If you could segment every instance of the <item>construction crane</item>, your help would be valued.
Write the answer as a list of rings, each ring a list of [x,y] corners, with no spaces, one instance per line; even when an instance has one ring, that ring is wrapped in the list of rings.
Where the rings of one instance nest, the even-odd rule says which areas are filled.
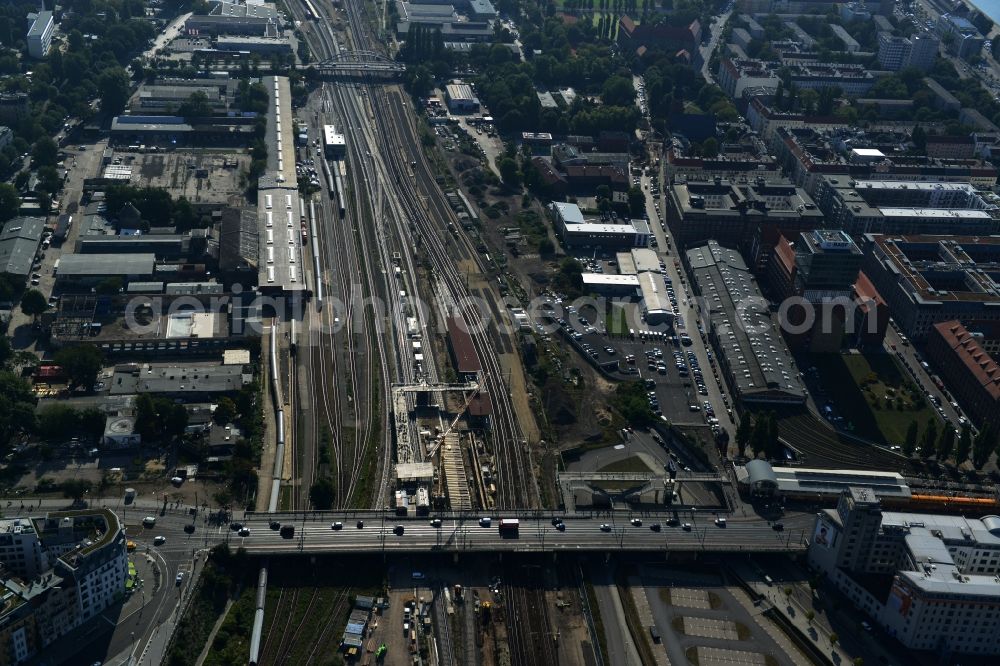
[[[428,458],[432,457],[446,437],[453,430],[468,408],[472,401],[479,393],[480,389],[478,385],[473,383],[474,388],[471,390],[464,403],[449,426],[444,430],[428,448],[427,453]]]

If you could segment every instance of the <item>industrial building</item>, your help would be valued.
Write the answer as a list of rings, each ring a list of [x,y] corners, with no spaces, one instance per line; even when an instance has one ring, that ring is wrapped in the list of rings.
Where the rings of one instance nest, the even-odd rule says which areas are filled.
[[[1000,517],[991,514],[980,519],[957,516],[882,511],[879,494],[870,487],[858,486],[844,490],[836,509],[826,509],[817,516],[808,551],[808,563],[835,585],[881,628],[908,649],[958,655],[993,656],[1000,654],[1000,615],[995,611],[1000,600]]]
[[[240,365],[216,365],[210,364],[183,366],[169,365],[137,364],[133,363],[116,366],[110,382],[110,395],[136,395],[146,393],[192,401],[200,401],[214,396],[237,393],[245,386],[250,384],[253,378],[250,369]]]
[[[446,99],[449,110],[453,112],[464,113],[474,113],[479,111],[480,106],[480,102],[473,92],[471,85],[459,82],[446,85]]]
[[[582,276],[582,288],[585,293],[592,293],[604,296],[634,296],[639,288],[639,280],[637,275],[633,274],[618,275],[584,272]]]
[[[154,276],[156,269],[155,255],[151,253],[137,253],[135,254],[66,254],[61,256],[56,270],[56,285],[59,290],[66,292],[83,289],[88,291],[107,279],[116,278],[121,280],[123,287],[134,281],[150,281]]]
[[[755,280],[738,252],[721,246],[718,242],[711,240],[704,245],[688,250],[684,255],[695,293],[704,300],[702,316],[708,316],[710,323],[708,334],[719,359],[719,364],[736,398],[746,405],[781,404],[803,404],[808,392],[799,377],[799,373],[780,333],[771,319],[767,301],[761,296]]]
[[[862,269],[887,304],[898,326],[912,339],[922,341],[935,323],[953,320],[987,322],[1000,320],[1000,288],[995,279],[997,267],[1000,263],[1000,236],[950,235],[887,235],[865,234],[861,248],[864,254]]]
[[[567,247],[587,247],[620,248],[647,247],[652,234],[645,220],[616,221],[596,220],[586,219],[577,204],[565,202],[553,202],[548,207],[554,218],[557,232]]]
[[[34,217],[16,217],[7,222],[0,233],[0,273],[26,279],[31,272],[35,256],[40,244],[45,222],[44,218]]]
[[[666,285],[662,275],[658,272],[645,271],[638,274],[637,278],[642,301],[641,310],[642,317],[645,322],[652,326],[667,324],[672,324],[674,319],[674,311],[666,290]]]
[[[304,215],[297,187],[297,181],[290,86],[287,77],[270,76],[262,78],[271,100],[271,111],[267,118],[266,134],[268,147],[267,170],[258,182],[257,206],[259,225],[258,286],[263,293],[299,296],[307,291],[301,248],[301,226]]]
[[[447,320],[447,330],[448,346],[454,369],[461,378],[470,378],[475,379],[482,370],[481,363],[472,338],[463,320],[450,316]]]
[[[28,15],[29,28],[26,36],[28,55],[35,59],[41,59],[46,56],[51,46],[52,35],[55,27],[53,12],[48,10]]]
[[[346,155],[346,144],[344,134],[338,133],[335,126],[331,125],[323,125],[323,141],[326,157],[329,159],[343,159]]]

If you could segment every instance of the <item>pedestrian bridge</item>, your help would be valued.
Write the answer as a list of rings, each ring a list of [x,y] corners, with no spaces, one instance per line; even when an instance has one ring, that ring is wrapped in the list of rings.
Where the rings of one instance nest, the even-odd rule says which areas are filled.
[[[406,69],[405,65],[373,51],[351,51],[343,50],[336,55],[326,60],[311,65],[321,76],[330,78],[345,77],[373,77],[394,78],[400,76]]]

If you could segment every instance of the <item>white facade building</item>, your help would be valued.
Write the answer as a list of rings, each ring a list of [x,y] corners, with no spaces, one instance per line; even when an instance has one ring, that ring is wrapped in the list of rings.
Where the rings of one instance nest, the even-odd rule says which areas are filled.
[[[52,11],[41,11],[36,14],[28,16],[29,24],[29,29],[26,36],[27,46],[29,56],[36,59],[44,58],[49,50],[54,29],[54,20]]]
[[[875,492],[869,488],[853,487],[844,491],[836,510],[826,510],[818,515],[808,553],[809,564],[821,571],[878,624],[909,649],[935,651],[943,654],[1000,655],[1000,515],[974,519],[957,516],[882,512]]]

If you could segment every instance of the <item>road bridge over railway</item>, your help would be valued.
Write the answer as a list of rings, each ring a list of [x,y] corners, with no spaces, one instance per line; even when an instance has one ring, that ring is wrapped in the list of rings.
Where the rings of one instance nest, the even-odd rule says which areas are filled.
[[[814,520],[813,515],[801,514],[785,518],[783,529],[777,532],[766,520],[732,517],[721,527],[712,513],[685,510],[676,512],[635,513],[628,517],[622,513],[566,515],[528,512],[502,512],[502,517],[517,517],[521,524],[515,536],[502,535],[498,529],[499,516],[494,516],[489,527],[480,523],[480,516],[468,514],[434,514],[440,525],[430,517],[398,517],[389,512],[304,512],[277,514],[250,514],[240,523],[250,533],[243,537],[233,530],[224,537],[231,547],[241,547],[253,555],[369,553],[459,553],[616,552],[803,552],[807,546]],[[279,526],[294,526],[294,534],[283,533]],[[562,529],[552,524],[554,516],[562,520]]]
[[[351,51],[343,50],[325,60],[307,66],[315,69],[323,78],[367,78],[371,77],[392,79],[400,77],[404,73],[406,68],[404,64],[392,60],[381,54],[371,51]]]

